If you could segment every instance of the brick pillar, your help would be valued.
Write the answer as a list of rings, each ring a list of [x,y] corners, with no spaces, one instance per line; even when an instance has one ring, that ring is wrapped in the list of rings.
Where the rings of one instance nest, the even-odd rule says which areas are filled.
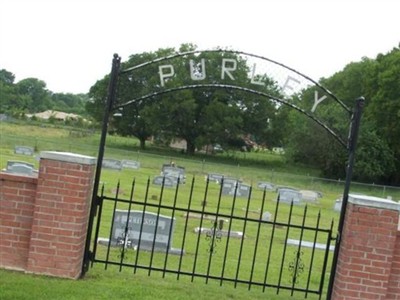
[[[332,294],[333,299],[359,300],[360,299],[395,299],[388,296],[388,291],[393,260],[395,259],[396,239],[398,231],[400,204],[390,200],[374,197],[354,195],[350,195],[348,203],[337,265],[337,269]]]
[[[95,158],[76,154],[61,152],[42,152],[41,156],[35,206],[34,211],[29,253],[27,271],[38,274],[43,274],[60,277],[76,278],[80,277],[84,252],[88,218],[92,190],[93,176],[95,168]]]
[[[32,224],[37,182],[36,176],[25,176],[17,174],[3,173],[0,173],[0,267],[17,270],[25,270],[27,263]]]

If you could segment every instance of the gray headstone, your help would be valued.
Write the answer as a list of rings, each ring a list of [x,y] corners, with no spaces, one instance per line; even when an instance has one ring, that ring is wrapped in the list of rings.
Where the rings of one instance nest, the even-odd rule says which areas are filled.
[[[215,173],[210,173],[208,174],[206,179],[208,178],[209,181],[213,181],[217,183],[220,183],[221,182],[223,177],[224,177],[224,175]]]
[[[113,223],[113,230],[111,240],[111,245],[119,245],[123,244],[127,247],[140,247],[140,249],[148,250],[163,251],[181,252],[181,250],[172,248],[174,229],[174,225],[175,219],[168,216],[158,215],[156,213],[131,210],[130,212],[126,210],[116,210]],[[125,236],[126,225],[127,227],[127,235]]]
[[[259,189],[273,191],[271,190],[275,190],[275,185],[271,183],[267,182],[258,182],[257,186]]]
[[[271,216],[272,216],[270,212],[264,212],[262,215],[262,221],[271,221]]]
[[[165,176],[156,176],[153,180],[153,184],[162,186],[163,185],[166,187],[173,187],[177,185],[177,178],[173,177]]]
[[[320,193],[316,192],[317,191],[305,190],[301,190],[298,192],[300,192],[302,196],[302,200],[308,202],[317,202],[320,197]]]
[[[301,202],[301,194],[299,191],[291,189],[287,189],[281,188],[278,193],[278,199],[280,203],[286,203],[290,204],[293,202],[294,205],[299,205]]]
[[[335,202],[334,206],[333,208],[335,212],[340,212],[342,207],[342,199],[337,199]]]
[[[122,168],[122,162],[120,160],[114,159],[103,159],[102,163],[102,167],[105,168],[110,169],[121,170]]]
[[[236,181],[228,181],[226,182],[224,178],[222,189],[222,194],[225,195],[231,195],[231,196],[235,195],[235,189],[236,191],[236,196],[239,197],[248,197],[250,192],[250,186],[245,184],[234,182]],[[236,187],[237,185],[237,189]]]
[[[126,160],[122,160],[122,168],[139,169],[140,167],[140,162],[136,161]]]
[[[5,172],[15,174],[26,175],[30,176],[35,175],[39,172],[38,171],[34,169],[34,165],[30,163],[17,161],[8,161],[7,163],[7,167],[5,171]]]
[[[161,176],[175,178],[174,181],[178,182],[178,177],[180,183],[185,183],[185,169],[180,167],[163,166],[162,173],[161,171]]]
[[[34,149],[33,147],[23,146],[15,146],[14,153],[17,154],[27,155],[32,156],[34,153]]]

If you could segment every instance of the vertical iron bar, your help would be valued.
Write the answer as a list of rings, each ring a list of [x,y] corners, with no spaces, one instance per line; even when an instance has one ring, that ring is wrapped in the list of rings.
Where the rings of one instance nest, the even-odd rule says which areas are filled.
[[[167,247],[164,265],[163,274],[163,278],[165,278],[165,271],[167,267],[167,266],[169,251],[171,245],[171,241],[173,225],[175,215],[175,211],[177,202],[177,198],[180,184],[180,179],[178,176],[177,180],[177,184],[175,192],[174,201],[172,209],[171,220],[171,225],[169,229],[169,231]]]
[[[305,298],[307,298],[310,284],[311,276],[313,265],[316,247],[318,233],[320,228],[319,227],[321,215],[321,211],[320,209],[317,218],[317,223],[316,225],[314,238],[311,256],[309,271],[308,275],[306,291]],[[328,247],[329,249],[329,245],[327,245]]]
[[[237,281],[239,276],[241,260],[243,251],[244,239],[246,231],[248,216],[249,209],[250,207],[251,195],[252,191],[252,187],[250,187],[249,194],[248,196],[246,209],[245,218],[243,226],[243,235],[241,241],[239,253],[237,268],[236,273],[235,281],[234,286],[236,287],[237,285]]]
[[[340,249],[341,239],[341,235],[343,230],[346,211],[350,187],[352,177],[353,169],[355,158],[355,154],[357,143],[362,112],[365,102],[364,97],[359,97],[356,101],[354,112],[352,118],[349,136],[348,145],[349,155],[348,160],[348,164],[346,174],[346,179],[345,186],[342,199],[342,204],[340,217],[338,227],[338,231],[336,241],[335,249],[333,257],[332,266],[329,283],[327,294],[329,300],[332,296],[332,293],[336,270],[337,263]]]
[[[294,290],[295,287],[298,269],[301,252],[302,242],[304,233],[304,229],[307,212],[307,206],[306,204],[303,214],[302,226],[300,232],[299,244],[298,246],[296,259],[294,267],[295,267],[294,272],[292,285],[291,296],[293,296]]]
[[[116,193],[114,201],[113,213],[112,214],[110,231],[109,236],[109,240],[107,250],[106,258],[105,269],[107,269],[109,257],[111,245],[112,236],[113,232],[115,215],[116,210],[120,186],[120,182],[118,182],[117,187]]]
[[[211,247],[213,248],[215,243],[215,240],[216,232],[218,229],[217,225],[218,223],[218,217],[220,209],[221,200],[222,196],[223,184],[224,180],[222,180],[218,200],[217,207],[214,224],[213,233],[212,237],[211,238]],[[209,276],[211,267],[211,263],[213,254],[213,249],[210,249],[209,258],[207,270],[206,283],[208,283]]]
[[[320,295],[319,299],[321,299],[323,290],[325,276],[328,259],[330,248],[330,242],[332,239],[332,234],[334,222],[333,218],[331,222],[331,226],[327,239],[327,247],[325,252],[325,256],[324,260],[323,267],[321,274],[321,279],[319,291],[319,295]],[[327,299],[331,299],[331,295],[329,291],[327,293]]]
[[[82,268],[82,277],[87,271],[89,266],[89,262],[91,258],[90,249],[91,238],[92,234],[93,222],[96,214],[97,202],[97,196],[101,174],[102,163],[104,155],[105,146],[107,133],[110,114],[116,97],[116,90],[121,59],[118,54],[114,54],[112,66],[108,88],[107,100],[104,113],[103,119],[101,136],[99,145],[98,156],[93,187],[92,194],[92,200],[89,215],[89,219],[87,233],[83,263]]]
[[[250,277],[248,289],[249,290],[251,289],[251,285],[253,277],[254,270],[256,259],[258,246],[260,233],[261,229],[262,219],[262,217],[264,209],[264,205],[266,197],[266,189],[264,189],[263,193],[262,202],[260,210],[260,216],[259,216],[257,232],[256,238],[254,251],[253,256],[253,260],[250,275]]]
[[[221,274],[220,282],[220,286],[222,286],[225,270],[227,257],[228,253],[230,238],[230,234],[232,227],[232,222],[234,214],[235,206],[236,206],[237,192],[237,188],[238,186],[236,184],[235,188],[232,205],[231,208],[231,214],[230,212],[231,219],[229,220],[228,231],[227,239],[226,243],[224,256]]]
[[[278,193],[278,195],[277,204],[275,210],[274,220],[273,222],[269,248],[268,253],[264,278],[263,292],[265,292],[265,288],[266,286],[269,268],[270,259],[271,259],[272,250],[272,246],[275,233],[276,224],[277,220],[277,216],[280,202],[280,197]]]
[[[134,274],[136,274],[139,256],[141,243],[142,234],[144,222],[143,221],[144,217],[142,217],[142,220],[140,226],[138,241],[137,250],[135,261]],[[147,183],[146,189],[144,202],[143,207],[143,211],[142,216],[146,215],[145,214],[147,205],[148,197],[150,182],[150,178],[148,178]]]
[[[200,219],[199,230],[197,238],[197,242],[196,247],[194,259],[193,266],[191,281],[192,282],[193,282],[195,273],[198,255],[200,242],[201,235],[202,231],[201,233],[203,223],[205,208],[205,204],[207,200],[208,190],[209,185],[209,181],[207,178],[206,184],[204,198],[202,207],[202,211]]]
[[[102,186],[101,192],[101,196],[99,197],[100,201],[98,211],[97,223],[96,225],[94,241],[93,246],[93,250],[92,265],[93,267],[93,263],[96,257],[97,247],[98,235],[99,235],[101,220],[103,204],[104,188],[104,183]]]
[[[163,179],[160,193],[158,209],[157,208],[157,213],[155,227],[153,240],[150,258],[149,268],[148,271],[148,275],[150,276],[152,268],[156,240],[158,228],[160,212],[161,212],[161,205],[164,193],[165,183],[165,177],[164,175]],[[142,223],[144,223],[144,219],[143,217]]]
[[[291,226],[291,222],[293,210],[293,206],[294,204],[293,199],[290,206],[287,228],[286,230],[286,234],[284,242],[284,246],[283,251],[281,264],[278,282],[277,293],[278,294],[279,294],[282,277],[283,273],[285,258],[287,247],[287,240],[289,236]]]
[[[122,265],[125,255],[125,250],[128,245],[126,245],[126,244],[128,240],[127,238],[129,234],[129,223],[131,210],[133,197],[135,185],[135,179],[134,179],[131,185],[130,201],[129,202],[128,209],[127,220],[124,231],[124,246],[122,250],[120,262],[120,268],[119,270],[121,273],[122,269]],[[133,242],[132,240],[131,244]]]
[[[194,178],[193,176],[191,185],[190,190],[188,205],[186,216],[185,224],[184,227],[182,243],[181,249],[182,249],[179,260],[179,263],[177,276],[177,280],[179,280],[179,278],[181,270],[183,258],[183,252],[185,244],[189,217],[189,213],[190,213],[193,196],[194,187],[195,181],[195,176]]]

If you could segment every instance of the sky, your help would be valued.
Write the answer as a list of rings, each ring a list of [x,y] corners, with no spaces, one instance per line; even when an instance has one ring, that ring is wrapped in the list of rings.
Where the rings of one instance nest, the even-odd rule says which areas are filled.
[[[47,89],[55,93],[87,93],[92,86],[110,72],[113,54],[118,53],[124,62],[131,54],[156,51],[161,48],[178,47],[184,43],[193,43],[200,49],[227,48],[259,55],[287,65],[316,80],[322,77],[328,77],[341,70],[349,63],[360,61],[363,57],[374,58],[380,53],[386,53],[400,44],[400,1],[396,0],[223,0],[0,0],[0,69],[5,69],[16,76],[15,82],[31,77],[39,79],[46,83]]]

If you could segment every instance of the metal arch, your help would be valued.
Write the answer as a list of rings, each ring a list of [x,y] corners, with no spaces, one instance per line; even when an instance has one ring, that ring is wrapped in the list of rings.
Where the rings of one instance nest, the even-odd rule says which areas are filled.
[[[237,90],[242,91],[270,99],[286,105],[302,113],[314,121],[326,130],[330,134],[335,137],[338,142],[347,149],[347,143],[342,140],[336,133],[314,116],[303,109],[291,103],[277,97],[255,90],[247,88],[232,85],[220,84],[198,84],[194,85],[187,85],[179,87],[171,88],[145,95],[128,101],[123,104],[114,107],[114,109],[119,109],[130,105],[136,102],[142,101],[151,98],[178,91],[190,89],[209,88],[216,88]]]
[[[247,52],[234,50],[214,49],[209,49],[207,50],[196,50],[176,53],[168,56],[158,58],[135,66],[120,71],[120,74],[124,74],[141,68],[150,65],[167,60],[183,56],[200,53],[229,53],[249,56],[267,61],[291,71],[295,73],[313,83],[334,99],[341,106],[350,114],[354,112],[348,107],[330,91],[326,88],[311,78],[304,74],[286,65],[265,57],[263,56],[252,54]]]

